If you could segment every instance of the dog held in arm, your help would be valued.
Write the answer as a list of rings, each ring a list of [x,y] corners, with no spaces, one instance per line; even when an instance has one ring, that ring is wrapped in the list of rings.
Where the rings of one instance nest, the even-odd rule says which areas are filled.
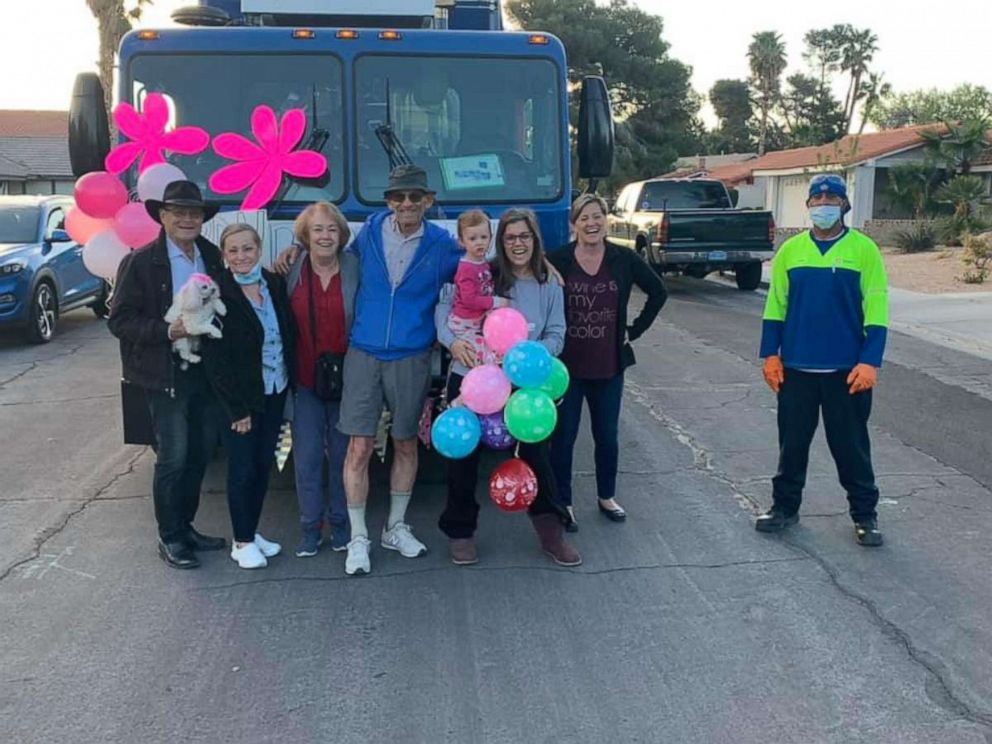
[[[226,316],[226,308],[220,297],[220,288],[211,277],[201,273],[194,273],[174,297],[173,303],[163,319],[170,324],[181,317],[185,328],[189,335],[172,341],[173,350],[181,357],[180,368],[186,370],[190,363],[198,363],[202,358],[196,353],[199,349],[200,341],[199,336],[204,335],[219,339],[223,336],[220,329],[214,322],[216,315]]]

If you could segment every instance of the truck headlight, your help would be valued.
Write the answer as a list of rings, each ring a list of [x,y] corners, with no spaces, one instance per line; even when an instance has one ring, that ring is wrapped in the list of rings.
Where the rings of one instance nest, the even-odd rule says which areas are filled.
[[[20,272],[26,268],[28,264],[27,260],[23,259],[14,259],[1,264],[0,265],[0,276],[4,276],[16,274]]]

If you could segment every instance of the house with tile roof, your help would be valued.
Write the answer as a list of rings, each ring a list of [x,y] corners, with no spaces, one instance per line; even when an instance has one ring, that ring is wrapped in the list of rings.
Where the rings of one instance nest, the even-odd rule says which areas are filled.
[[[928,124],[849,136],[825,145],[771,152],[754,159],[713,168],[707,175],[735,188],[754,187],[764,194],[763,208],[771,210],[779,227],[788,230],[810,227],[806,202],[809,179],[817,172],[838,172],[846,177],[852,209],[847,222],[854,227],[863,228],[869,221],[906,219],[912,217],[891,202],[888,192],[888,174],[891,167],[909,163],[923,163],[925,159],[924,140],[920,132],[929,129],[943,129],[943,124]],[[992,181],[992,151],[973,165],[973,172],[986,178],[986,189]]]
[[[72,173],[68,147],[68,111],[44,111],[0,110],[0,194],[72,194],[75,179]]]

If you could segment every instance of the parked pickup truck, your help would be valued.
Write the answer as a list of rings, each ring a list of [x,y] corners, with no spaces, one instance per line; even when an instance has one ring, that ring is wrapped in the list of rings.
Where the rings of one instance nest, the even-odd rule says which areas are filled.
[[[704,179],[653,179],[626,185],[608,217],[608,233],[612,241],[638,251],[659,273],[678,273],[701,278],[714,271],[729,270],[734,272],[738,288],[753,291],[759,286],[763,262],[773,256],[775,225],[771,212],[735,209],[726,188],[720,181]]]

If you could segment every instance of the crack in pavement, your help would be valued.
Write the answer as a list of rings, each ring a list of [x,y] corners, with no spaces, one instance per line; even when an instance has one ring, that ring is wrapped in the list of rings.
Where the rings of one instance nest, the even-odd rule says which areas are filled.
[[[115,398],[119,398],[119,393],[110,393],[112,394],[63,399],[35,400],[19,401],[0,403],[0,407],[8,407],[28,405],[44,405],[73,403],[85,401],[100,400]]]
[[[402,571],[383,572],[357,576],[338,575],[334,576],[290,576],[239,581],[223,584],[197,587],[197,591],[213,591],[262,584],[277,584],[287,582],[332,582],[361,580],[365,581],[435,573],[494,572],[544,572],[564,575],[587,576],[597,576],[644,571],[698,569],[710,570],[745,566],[810,561],[809,556],[798,555],[793,557],[769,559],[729,561],[717,563],[669,563],[647,564],[588,570],[576,570],[565,567],[518,565],[496,566],[460,566],[446,565]]]
[[[44,529],[36,538],[29,555],[8,565],[0,574],[0,583],[9,577],[16,569],[39,558],[42,548],[47,542],[61,533],[69,524],[74,517],[81,513],[95,501],[108,499],[99,499],[101,495],[109,490],[120,479],[133,473],[137,462],[145,453],[148,448],[142,447],[126,464],[125,469],[115,474],[104,484],[97,489],[91,497],[82,501],[77,507],[65,513],[59,523],[54,526]]]
[[[832,584],[842,595],[863,608],[874,625],[887,637],[902,646],[911,661],[922,668],[934,685],[924,684],[925,695],[937,706],[981,727],[987,740],[992,741],[992,713],[975,709],[955,693],[947,677],[947,671],[939,658],[917,647],[908,634],[893,622],[887,619],[877,605],[868,597],[842,582],[839,571],[815,551],[784,535],[783,541],[815,562],[827,576]]]
[[[853,588],[844,584],[840,577],[840,571],[814,550],[790,539],[782,539],[784,543],[814,561],[827,576],[832,584],[842,596],[860,606],[867,612],[870,622],[878,628],[882,634],[903,648],[911,662],[923,669],[929,682],[924,685],[924,693],[937,706],[980,727],[988,741],[992,743],[992,713],[974,709],[954,691],[942,660],[918,647],[904,630],[887,618],[873,601]],[[649,414],[661,423],[677,441],[692,452],[695,468],[730,488],[735,500],[748,511],[756,511],[757,504],[738,490],[736,482],[714,467],[712,453],[698,442],[686,428],[657,409],[652,402],[635,383],[628,381],[626,385],[634,400],[646,408]],[[936,461],[956,474],[971,478],[976,484],[980,482],[942,462],[938,459],[893,437],[894,440],[919,453]],[[805,516],[836,516],[831,514]]]
[[[0,389],[3,389],[7,385],[13,382],[36,369],[39,363],[38,360],[29,364],[29,366],[24,370],[5,380],[0,381]]]
[[[60,352],[44,359],[36,359],[29,362],[21,362],[15,364],[29,364],[28,368],[7,379],[0,381],[0,389],[38,368],[39,365],[64,357],[74,355],[84,347],[84,344],[80,344],[64,352]]]

